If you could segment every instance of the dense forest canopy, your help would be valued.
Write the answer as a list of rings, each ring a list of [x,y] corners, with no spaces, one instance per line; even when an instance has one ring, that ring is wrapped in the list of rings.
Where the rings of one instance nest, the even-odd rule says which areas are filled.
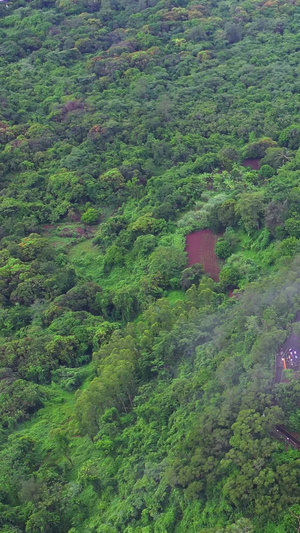
[[[300,5],[298,0],[204,0],[200,3],[186,0],[1,0],[0,7],[0,533],[297,533],[300,521],[300,452],[276,437],[276,425],[300,436],[299,375],[289,368],[280,383],[275,380],[276,357],[289,335],[299,338],[300,328],[295,315],[300,308]],[[220,271],[212,279],[202,265],[190,259],[185,237],[199,230],[213,231]]]

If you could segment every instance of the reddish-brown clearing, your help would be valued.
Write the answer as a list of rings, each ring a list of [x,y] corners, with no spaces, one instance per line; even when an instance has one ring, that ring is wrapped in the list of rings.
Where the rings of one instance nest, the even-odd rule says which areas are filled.
[[[258,158],[252,159],[250,158],[243,160],[242,165],[245,167],[250,167],[255,170],[259,170],[261,166],[260,159]]]
[[[213,231],[206,229],[189,234],[186,238],[186,249],[189,259],[189,266],[198,263],[202,264],[206,273],[210,275],[215,281],[219,281],[220,265],[215,252],[216,243],[219,237]]]

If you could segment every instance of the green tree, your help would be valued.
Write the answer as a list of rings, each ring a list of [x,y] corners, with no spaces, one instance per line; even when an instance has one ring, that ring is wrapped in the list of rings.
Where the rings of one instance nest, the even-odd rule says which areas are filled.
[[[294,218],[290,218],[285,221],[285,228],[289,236],[290,235],[292,237],[296,237],[298,240],[300,237],[300,220]]]
[[[265,209],[264,200],[264,194],[261,192],[252,192],[248,193],[245,193],[241,195],[236,205],[236,214],[240,217],[241,223],[244,227],[248,234],[260,228]]]
[[[230,242],[227,239],[221,238],[217,241],[216,248],[216,254],[219,258],[224,259],[228,258],[233,252],[233,247]]]
[[[79,364],[79,357],[80,353],[79,348],[79,343],[77,339],[74,335],[64,337],[60,335],[56,335],[45,347],[47,355],[59,364],[70,366],[75,366]]]
[[[197,263],[185,269],[184,269],[181,275],[181,286],[183,290],[185,290],[189,289],[192,285],[196,284],[197,285],[201,279],[205,272],[203,266]]]
[[[266,152],[266,156],[262,159],[262,162],[263,166],[270,166],[276,169],[280,168],[281,167],[292,159],[292,154],[287,148],[271,147],[272,148],[268,148]],[[262,171],[260,169],[260,175]]]
[[[60,520],[58,515],[51,512],[46,509],[41,509],[31,515],[28,520],[26,524],[26,533],[43,533],[46,531],[50,533],[57,531],[57,527],[59,526]]]
[[[73,466],[73,462],[71,457],[70,448],[70,439],[65,431],[61,429],[55,429],[52,433],[53,439],[57,448],[58,452],[62,455],[69,461],[71,466]]]
[[[289,257],[293,257],[295,254],[299,252],[300,248],[300,240],[295,237],[290,237],[286,239],[285,239],[280,243],[278,245],[276,251],[276,255],[279,257],[285,256]]]
[[[86,224],[91,224],[91,225],[95,224],[99,221],[100,215],[100,211],[94,208],[90,208],[82,214],[81,220]]]
[[[240,280],[240,274],[237,268],[233,266],[224,266],[220,273],[220,280],[224,287],[228,289],[233,289],[237,287]]]
[[[99,178],[99,181],[103,188],[109,192],[113,193],[123,189],[125,186],[125,181],[123,176],[119,170],[120,169],[114,168],[101,175]]]
[[[99,466],[96,462],[92,460],[88,460],[81,468],[78,473],[78,482],[84,486],[91,484],[96,493],[100,496],[102,489],[102,485],[100,475]]]
[[[171,286],[175,287],[179,285],[180,274],[186,265],[187,261],[187,257],[186,253],[172,247],[160,246],[149,256],[149,271],[150,275],[159,275],[161,279],[163,286],[167,287]]]
[[[274,174],[274,170],[270,164],[262,164],[262,165],[259,170],[259,176],[263,178],[263,179],[267,179],[271,178]]]
[[[295,124],[286,128],[280,133],[279,140],[280,145],[288,148],[293,150],[297,150],[299,148],[300,144],[300,126]]]
[[[93,42],[90,38],[86,37],[87,38],[82,38],[75,41],[75,47],[82,53],[89,53],[93,52],[94,48],[94,46]]]

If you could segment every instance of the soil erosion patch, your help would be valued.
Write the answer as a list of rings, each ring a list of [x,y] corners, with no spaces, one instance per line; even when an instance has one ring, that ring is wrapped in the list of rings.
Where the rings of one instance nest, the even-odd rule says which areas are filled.
[[[243,166],[246,167],[250,167],[254,170],[259,170],[261,166],[260,159],[258,158],[246,158],[242,163]]]
[[[189,234],[186,238],[186,249],[189,259],[189,266],[198,263],[202,264],[206,273],[210,275],[215,281],[219,281],[220,266],[218,258],[215,253],[216,243],[219,237],[219,236],[209,229],[199,231]]]

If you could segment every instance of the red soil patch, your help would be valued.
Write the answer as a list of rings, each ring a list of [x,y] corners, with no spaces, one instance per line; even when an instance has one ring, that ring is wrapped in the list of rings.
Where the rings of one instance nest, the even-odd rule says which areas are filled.
[[[219,237],[213,231],[206,229],[189,234],[186,238],[186,249],[189,259],[189,266],[198,263],[202,264],[206,273],[210,275],[214,281],[219,281],[220,265],[215,252],[216,243]]]
[[[236,292],[236,289],[229,290],[228,295],[231,299],[232,297],[236,299],[240,299],[240,298],[242,294],[242,292]]]
[[[43,227],[44,231],[50,231],[54,229],[55,227],[55,225],[44,225]]]
[[[255,170],[259,170],[261,166],[260,159],[258,158],[252,159],[250,158],[243,160],[242,165],[245,167],[250,167]]]

